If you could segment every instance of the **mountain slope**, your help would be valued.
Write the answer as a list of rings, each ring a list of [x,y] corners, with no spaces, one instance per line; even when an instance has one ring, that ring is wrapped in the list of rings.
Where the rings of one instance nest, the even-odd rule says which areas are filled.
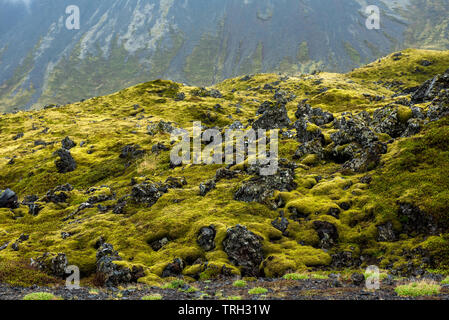
[[[0,133],[0,189],[10,188],[19,195],[20,206],[12,197],[0,214],[0,281],[23,285],[52,282],[45,274],[58,277],[66,263],[78,266],[86,282],[115,284],[135,280],[152,285],[181,274],[188,279],[209,279],[231,275],[279,277],[291,271],[357,269],[374,264],[394,275],[409,275],[434,269],[447,270],[448,154],[448,123],[447,76],[425,84],[428,96],[397,94],[445,72],[449,65],[449,52],[405,50],[347,74],[321,73],[288,78],[267,74],[226,80],[207,90],[160,80],[144,83],[112,94],[64,106],[0,116]],[[255,127],[272,112],[290,118],[290,125],[267,121],[270,128],[282,128],[280,148],[280,167],[274,178],[260,178],[249,165],[239,164],[226,170],[224,165],[186,165],[173,168],[170,162],[170,131],[175,127],[191,129],[193,120],[222,129],[238,126]],[[239,239],[247,239],[252,252],[241,256],[229,236],[234,232],[240,233]],[[28,270],[30,258],[40,271]],[[111,267],[122,277],[114,278],[108,273]],[[269,109],[264,101],[278,102]],[[279,183],[276,177],[288,173]],[[325,121],[331,114],[335,121]],[[67,153],[73,157],[76,168]]]
[[[52,104],[64,104],[95,96],[108,94],[127,86],[158,78],[162,78],[194,85],[210,85],[234,76],[263,72],[282,72],[288,74],[318,70],[344,72],[403,47],[447,48],[447,0],[431,1],[414,0],[393,2],[376,0],[369,3],[381,7],[381,30],[368,30],[365,26],[365,1],[293,0],[272,1],[200,0],[179,2],[170,0],[93,1],[81,0],[77,3],[81,11],[81,30],[69,30],[65,28],[65,8],[73,3],[67,0],[33,1],[28,9],[20,9],[6,0],[2,0],[2,21],[8,22],[0,25],[0,110],[8,111]],[[436,11],[438,19],[434,19]]]

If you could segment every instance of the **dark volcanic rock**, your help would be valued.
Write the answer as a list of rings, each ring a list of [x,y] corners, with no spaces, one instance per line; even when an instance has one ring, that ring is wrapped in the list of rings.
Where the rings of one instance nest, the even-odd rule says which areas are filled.
[[[125,284],[129,283],[136,282],[139,278],[144,276],[143,268],[134,267],[131,269],[119,265],[113,262],[122,260],[117,251],[114,251],[113,245],[106,243],[102,243],[96,254],[97,275],[101,277],[107,287],[116,287],[121,284]]]
[[[280,106],[271,107],[266,110],[259,119],[254,122],[252,126],[254,130],[261,129],[269,130],[272,129],[279,129],[288,127],[292,123],[288,117],[287,111],[285,105],[281,104]]]
[[[66,192],[69,192],[73,190],[73,188],[70,184],[66,184],[61,186],[56,187],[53,189],[48,191],[45,196],[40,201],[49,203],[47,202],[59,203],[66,202],[66,201],[69,197]]]
[[[310,122],[316,125],[321,126],[330,123],[335,120],[333,114],[326,112],[319,108],[313,108],[308,104],[304,102],[303,102],[298,105],[298,108],[295,114],[296,118],[298,119],[302,119],[304,118]]]
[[[238,225],[227,230],[227,235],[223,242],[224,251],[226,252],[229,258],[230,262],[237,266],[241,267],[242,275],[245,276],[257,276],[260,274],[259,267],[263,260],[262,244],[261,243],[262,239],[250,231],[245,226]]]
[[[68,137],[65,137],[61,142],[63,150],[64,149],[69,150],[75,147],[76,145],[76,143]]]
[[[235,200],[247,202],[257,202],[264,203],[268,198],[272,197],[275,190],[284,191],[291,191],[296,188],[296,184],[294,181],[294,170],[286,168],[280,168],[277,173],[278,174],[267,176],[257,176],[252,178],[248,181],[243,183],[241,187],[236,192],[234,196]]]
[[[59,173],[66,173],[74,171],[77,167],[77,165],[71,154],[69,150],[62,148],[55,152],[56,155],[59,156],[59,159],[55,160],[55,164],[57,169]]]
[[[157,201],[162,196],[164,192],[161,192],[161,191],[158,185],[151,183],[144,182],[144,183],[133,186],[131,196],[133,200],[139,203],[144,203],[150,206],[154,205]]]
[[[359,273],[353,273],[351,276],[351,280],[354,285],[356,286],[360,286],[365,283],[365,278],[363,274]]]
[[[286,233],[289,225],[289,222],[285,217],[281,216],[271,222],[272,226],[280,231],[285,235],[288,234]]]
[[[320,239],[320,245],[319,243],[320,248],[329,249],[332,247],[337,243],[338,239],[338,232],[336,227],[332,224],[328,222],[324,221],[314,221],[313,224],[314,229],[317,231],[319,239]]]
[[[216,231],[214,226],[211,226],[207,227],[202,227],[199,232],[197,238],[197,242],[198,244],[203,250],[208,251],[215,249],[215,241]]]
[[[162,273],[162,277],[164,278],[169,277],[176,277],[182,274],[183,269],[184,271],[185,265],[185,264],[183,260],[179,258],[177,258],[173,260],[173,262],[168,264],[164,269]]]
[[[15,209],[19,207],[18,198],[14,191],[13,192],[11,189],[7,189],[3,191],[0,190],[0,208],[4,208]]]
[[[332,258],[331,267],[336,269],[338,270],[356,267],[358,267],[361,263],[360,259],[354,257],[352,252],[348,251],[342,251],[332,255]]]
[[[216,171],[215,180],[217,182],[224,179],[232,179],[236,177],[237,175],[237,173],[231,170],[225,168],[221,168]]]
[[[158,251],[164,247],[165,245],[169,243],[169,241],[167,237],[165,237],[159,240],[154,241],[150,243],[150,247],[155,251]]]
[[[439,229],[437,224],[433,217],[422,211],[418,207],[413,204],[409,203],[399,203],[398,217],[402,223],[402,233],[404,233],[411,236],[415,236],[417,234],[433,235],[438,233]]]
[[[41,271],[45,272],[51,275],[58,277],[64,277],[66,273],[66,269],[68,265],[67,256],[63,253],[54,254],[50,253],[44,253],[42,256],[35,259],[31,259],[31,266],[36,268]]]
[[[381,155],[387,153],[387,145],[381,142],[375,142],[368,148],[364,150],[360,154],[344,164],[343,166],[345,169],[349,169],[355,172],[366,172],[375,169],[379,164],[381,159]]]
[[[416,90],[412,95],[412,103],[417,104],[431,101],[437,97],[441,90],[445,89],[449,89],[449,69],[444,74],[438,75],[431,79],[427,81]]]
[[[376,241],[380,242],[393,242],[397,240],[397,235],[395,231],[391,222],[390,222],[385,223],[385,224],[377,226],[378,233]]]
[[[122,159],[127,159],[131,158],[132,159],[137,158],[143,155],[144,153],[144,151],[140,149],[140,146],[138,145],[128,145],[124,147],[123,148],[119,157]]]
[[[305,119],[301,119],[297,121],[293,124],[293,126],[297,132],[297,140],[300,142],[304,143],[309,142],[315,140],[317,140],[321,142],[321,144],[324,144],[325,140],[321,130],[316,126],[312,124]]]
[[[205,196],[216,187],[216,184],[214,180],[209,180],[205,182],[200,184],[199,188],[199,192],[201,196]]]
[[[186,181],[185,177],[168,177],[165,182],[166,187],[172,189],[180,189],[187,185],[187,181]]]

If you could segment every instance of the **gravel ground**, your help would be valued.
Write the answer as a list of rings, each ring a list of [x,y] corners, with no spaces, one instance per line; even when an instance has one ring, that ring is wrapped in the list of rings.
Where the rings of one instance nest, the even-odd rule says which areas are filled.
[[[21,300],[25,295],[35,292],[49,292],[66,300],[141,300],[144,296],[160,294],[164,300],[211,300],[230,299],[237,296],[244,300],[408,300],[412,298],[401,297],[395,293],[394,288],[400,283],[396,281],[383,281],[380,290],[367,290],[364,285],[357,286],[348,281],[341,281],[329,279],[325,280],[277,280],[261,280],[250,282],[243,288],[237,288],[233,286],[233,280],[228,280],[205,282],[197,282],[186,285],[179,289],[165,289],[138,285],[125,288],[104,288],[100,289],[82,288],[75,290],[70,290],[65,287],[46,288],[42,287],[20,288],[0,284],[0,300]],[[442,286],[441,294],[433,296],[413,298],[417,300],[449,300],[449,286]],[[269,290],[265,295],[252,295],[247,292],[253,287],[261,287]],[[184,292],[188,290],[194,292]],[[188,288],[196,288],[193,290]]]

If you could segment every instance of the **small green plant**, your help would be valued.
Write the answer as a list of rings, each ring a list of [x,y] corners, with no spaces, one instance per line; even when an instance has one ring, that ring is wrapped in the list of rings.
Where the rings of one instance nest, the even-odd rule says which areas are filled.
[[[420,282],[415,282],[399,286],[395,288],[395,292],[400,296],[404,296],[415,297],[424,296],[439,295],[441,288],[438,284],[431,282],[422,281]]]
[[[155,294],[153,295],[149,295],[142,297],[141,301],[142,300],[152,300],[150,301],[157,300],[162,300],[163,297],[159,294]]]
[[[245,287],[247,286],[247,282],[244,280],[238,280],[234,282],[233,285],[234,287],[238,287],[240,288]]]
[[[329,278],[328,275],[320,274],[312,274],[312,279],[325,280]]]
[[[447,277],[441,281],[441,284],[444,285],[449,285],[449,276]]]
[[[37,300],[41,301],[50,300],[60,300],[62,299],[50,293],[44,292],[35,292],[37,293],[32,293],[28,294],[23,297],[23,300],[33,301],[37,301]]]
[[[365,272],[364,275],[365,279],[369,279],[369,278],[377,276],[376,275],[376,273],[372,272]],[[388,274],[386,273],[379,273],[379,278],[380,280],[384,280],[384,279],[388,278]]]
[[[307,274],[291,273],[283,276],[283,279],[288,280],[304,280],[309,279],[309,275]]]
[[[179,289],[185,286],[185,281],[180,279],[177,279],[165,284],[165,285],[162,286],[162,289]]]
[[[189,288],[185,289],[178,289],[181,291],[187,293],[193,293],[198,291],[198,289],[194,287],[190,286]]]
[[[230,300],[242,300],[242,297],[240,296],[229,296],[225,299]]]
[[[260,287],[256,287],[248,291],[249,294],[254,295],[258,295],[267,293],[269,291],[265,288]]]

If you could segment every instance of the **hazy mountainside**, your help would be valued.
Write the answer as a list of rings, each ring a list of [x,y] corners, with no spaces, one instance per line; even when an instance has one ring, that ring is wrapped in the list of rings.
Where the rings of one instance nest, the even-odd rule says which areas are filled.
[[[267,74],[227,79],[209,90],[160,80],[140,84],[115,93],[64,106],[0,116],[0,209],[0,283],[23,285],[52,283],[63,277],[66,264],[78,266],[86,284],[119,285],[137,281],[153,285],[182,276],[187,280],[235,276],[280,277],[289,272],[362,270],[373,263],[392,276],[420,276],[429,272],[449,270],[449,193],[449,52],[406,50],[381,59],[347,74],[327,73],[289,77]],[[220,129],[280,129],[279,169],[273,176],[260,176],[258,165],[243,163],[232,165],[175,165],[170,161],[171,133],[176,127],[191,130],[193,121],[201,121],[205,127]]]
[[[63,104],[99,95],[111,93],[124,87],[157,78],[161,78],[194,85],[210,85],[233,76],[262,72],[281,72],[289,74],[319,70],[344,72],[395,50],[406,47],[447,48],[447,12],[448,0],[426,1],[422,0],[384,1],[377,0],[368,2],[381,8],[381,30],[368,30],[365,26],[365,7],[368,3],[361,0],[275,0],[186,0],[182,1],[166,0],[76,0],[81,12],[81,30],[69,30],[65,29],[65,8],[74,2],[67,0],[30,1],[29,7],[19,1],[1,0],[0,21],[0,110],[7,111],[51,104]]]

